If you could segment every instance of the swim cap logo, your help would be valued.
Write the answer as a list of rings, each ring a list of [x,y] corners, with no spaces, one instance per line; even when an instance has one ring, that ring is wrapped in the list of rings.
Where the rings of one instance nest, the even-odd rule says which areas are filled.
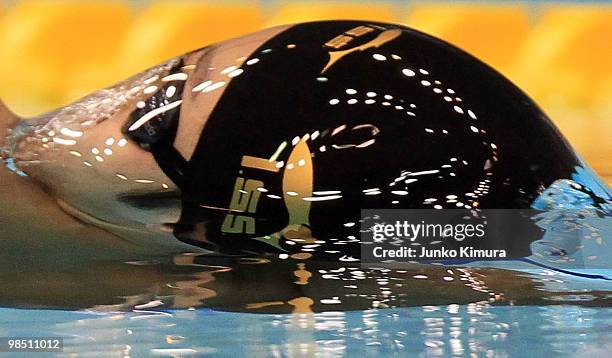
[[[368,26],[362,25],[347,31],[342,34],[337,36],[325,43],[324,47],[330,48],[329,55],[330,59],[324,68],[322,69],[321,74],[325,73],[330,68],[337,62],[344,57],[352,53],[359,51],[364,51],[371,48],[377,48],[395,39],[401,35],[402,31],[399,29],[394,29],[388,30],[383,27],[375,25],[370,25]],[[349,45],[357,39],[376,30],[383,30],[374,38],[366,43],[343,50],[339,50]]]
[[[304,244],[316,240],[311,235],[309,218],[311,203],[303,198],[312,196],[313,188],[313,166],[311,153],[304,137],[293,147],[286,164],[274,160],[247,156],[242,157],[241,166],[275,172],[279,172],[281,167],[284,167],[282,183],[283,199],[289,215],[289,222],[282,230],[262,237],[256,237],[252,239],[264,242],[281,249],[280,243],[281,237],[290,240],[297,239]],[[234,214],[236,212],[252,214],[256,213],[257,207],[264,185],[262,181],[237,177],[229,208],[231,212],[226,215],[220,231],[225,233],[236,234],[244,233],[249,234],[255,234],[255,219],[252,215]]]

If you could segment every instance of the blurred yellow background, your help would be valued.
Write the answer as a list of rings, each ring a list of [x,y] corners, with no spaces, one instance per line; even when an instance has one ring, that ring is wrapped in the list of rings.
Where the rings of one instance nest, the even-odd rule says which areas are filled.
[[[493,66],[517,84],[541,105],[578,151],[609,184],[612,179],[612,4],[603,2],[521,2],[499,1],[483,2],[367,1],[152,1],[0,0],[0,97],[19,115],[32,116],[69,103],[92,91],[111,84],[161,61],[208,44],[277,24],[323,19],[365,19],[404,24],[444,39],[466,50]]]

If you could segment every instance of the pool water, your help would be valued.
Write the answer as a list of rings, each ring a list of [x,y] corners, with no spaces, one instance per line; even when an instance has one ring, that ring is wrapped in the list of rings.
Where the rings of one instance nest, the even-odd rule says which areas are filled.
[[[3,323],[2,336],[33,335],[64,337],[64,355],[120,357],[163,356],[247,356],[251,357],[373,356],[387,355],[410,356],[481,356],[494,357],[518,356],[525,357],[564,356],[607,357],[612,347],[612,309],[569,305],[545,306],[495,307],[488,304],[475,304],[461,305],[446,305],[358,311],[293,314],[256,314],[220,312],[209,309],[175,310],[153,313],[115,313],[99,314],[71,311],[1,309],[0,313]]]
[[[571,356],[606,357],[612,348],[612,291],[608,280],[587,278],[559,272],[521,262],[509,262],[499,268],[419,265],[410,265],[402,269],[350,267],[340,269],[328,263],[309,263],[311,274],[305,275],[295,268],[301,263],[290,260],[274,261],[211,262],[195,255],[184,255],[169,263],[150,261],[108,264],[74,272],[46,272],[46,278],[23,276],[20,287],[6,287],[4,305],[47,308],[43,309],[0,308],[0,337],[35,336],[64,338],[64,350],[57,356],[103,356],[107,357],[186,356],[312,357],[317,356],[459,356],[514,357]],[[602,277],[609,277],[612,272],[597,270]],[[50,280],[61,287],[54,292]],[[72,282],[70,287],[62,286],[60,282]],[[308,280],[308,284],[298,284],[302,278]]]

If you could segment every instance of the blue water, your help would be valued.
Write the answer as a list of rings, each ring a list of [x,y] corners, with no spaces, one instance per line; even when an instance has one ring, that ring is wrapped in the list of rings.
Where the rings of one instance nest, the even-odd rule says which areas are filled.
[[[543,357],[547,356],[564,357],[608,357],[612,349],[612,309],[571,306],[549,306],[495,307],[484,304],[452,305],[358,311],[297,314],[256,314],[217,312],[209,309],[179,310],[155,313],[115,313],[97,314],[65,311],[1,309],[2,324],[1,336],[35,335],[64,337],[64,352],[57,356],[70,356],[73,352],[81,356],[131,357],[154,356],[238,356],[261,357],[364,356],[396,355],[401,356],[432,356]],[[41,356],[39,352],[30,356]]]

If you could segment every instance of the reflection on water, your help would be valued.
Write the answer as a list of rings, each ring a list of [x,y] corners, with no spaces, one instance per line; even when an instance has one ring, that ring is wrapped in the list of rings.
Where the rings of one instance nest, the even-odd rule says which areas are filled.
[[[3,336],[14,335],[51,334],[64,337],[64,354],[119,356],[186,356],[211,354],[217,356],[293,356],[297,357],[334,356],[406,355],[415,356],[472,356],[487,357],[526,356],[605,356],[610,349],[612,310],[570,306],[550,306],[498,307],[485,303],[473,303],[466,305],[449,304],[396,309],[298,314],[274,314],[254,315],[238,313],[224,313],[206,309],[172,311],[156,313],[134,312],[130,313],[96,314],[77,312],[2,310],[0,314],[11,326],[0,331]],[[36,328],[32,328],[32,321],[36,321]]]
[[[376,267],[347,263],[320,262],[298,258],[276,259],[245,259],[188,254],[173,257],[173,262],[152,260],[118,263],[99,263],[84,269],[22,273],[0,276],[4,290],[0,300],[1,306],[81,309],[99,312],[132,311],[206,307],[218,310],[260,313],[301,313],[458,304],[463,305],[551,305],[568,304],[588,306],[610,306],[612,292],[609,280],[586,279],[557,272],[520,262],[512,262],[511,267],[522,271],[498,268],[408,264],[392,268],[379,263]]]

